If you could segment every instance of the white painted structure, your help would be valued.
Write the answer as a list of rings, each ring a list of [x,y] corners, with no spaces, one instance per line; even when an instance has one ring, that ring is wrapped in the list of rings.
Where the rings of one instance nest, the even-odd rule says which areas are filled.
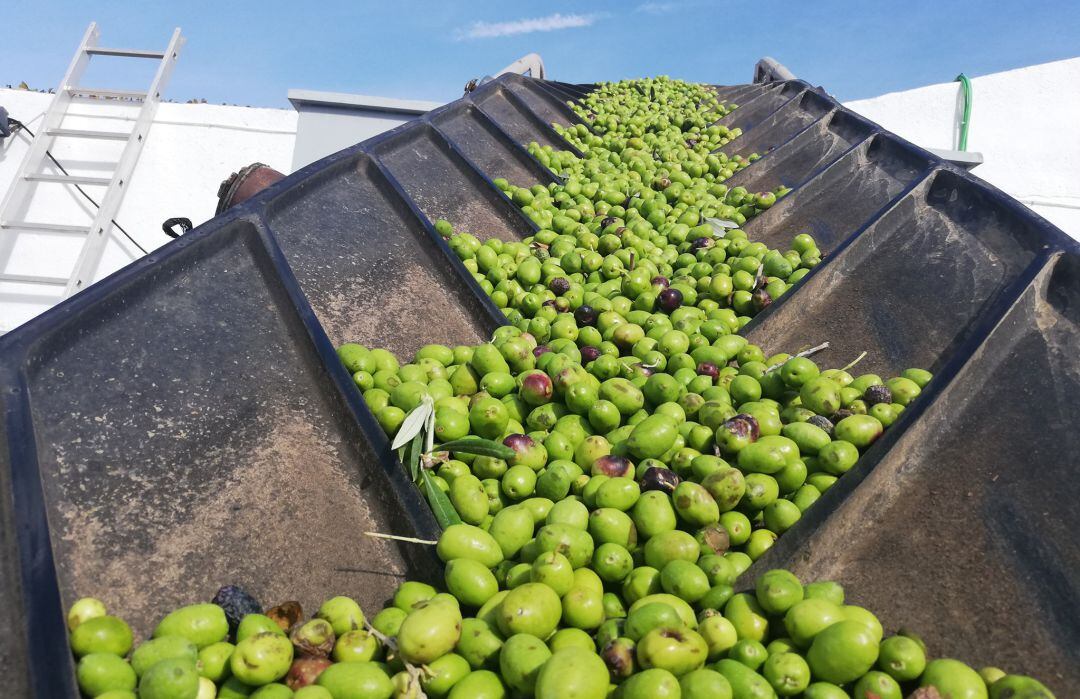
[[[116,219],[148,251],[170,241],[159,229],[164,219],[184,215],[197,224],[214,216],[218,183],[239,168],[257,160],[285,173],[293,170],[299,115],[291,110],[162,103]],[[974,102],[968,148],[984,154],[986,161],[973,172],[1021,200],[1074,237],[1080,239],[1080,116],[1080,58],[973,78]],[[851,102],[847,106],[921,146],[936,148],[953,148],[958,83],[947,83]],[[21,251],[18,272],[63,276],[78,251],[43,246]],[[52,95],[0,88],[0,105],[36,132]],[[73,173],[92,174],[117,155],[106,150],[110,144],[82,141],[72,150],[55,154]],[[53,221],[73,207],[89,206],[72,187],[54,186],[42,190],[34,205],[49,211]],[[29,142],[22,132],[0,142],[0,193],[8,189]],[[97,274],[99,280],[141,255],[115,230]],[[116,103],[85,104],[84,108],[123,123],[134,118],[131,108]],[[19,325],[37,310],[0,305],[0,333]],[[394,118],[365,123],[357,141],[401,123]],[[405,106],[419,110],[434,103],[411,102]],[[362,103],[373,99],[344,95]]]
[[[1080,89],[1080,57],[972,78],[973,103],[967,150],[981,152],[986,160],[972,172],[1023,202],[1075,238],[1080,239]],[[959,83],[953,81],[851,102],[844,105],[924,148],[955,149]]]
[[[288,98],[299,115],[292,165],[293,171],[327,156],[413,119],[440,106],[438,102],[396,99],[361,95],[294,89],[288,91]]]
[[[160,228],[164,219],[184,215],[197,224],[214,216],[218,184],[239,167],[258,160],[287,173],[290,169],[297,122],[297,112],[283,109],[262,109],[195,104],[160,103],[149,134],[115,220],[149,251],[170,241]],[[38,239],[32,248],[17,250],[6,273],[68,276],[80,249],[69,236],[48,241]],[[80,222],[94,209],[72,186],[52,185],[37,188],[27,219]],[[53,154],[71,173],[91,175],[110,168],[119,155],[117,142],[68,139]],[[72,116],[64,125],[69,128],[105,128],[102,123],[114,122],[116,131],[129,129],[139,111],[136,104],[101,101],[71,107],[71,113],[94,114],[93,121]],[[37,133],[53,95],[27,91],[0,89],[0,102],[12,116]],[[20,132],[0,142],[0,192],[8,190],[30,142],[27,134]],[[95,279],[102,279],[142,255],[114,227]],[[10,330],[44,309],[40,303],[5,303],[0,308],[0,332]],[[84,188],[91,196],[100,195],[96,188]]]

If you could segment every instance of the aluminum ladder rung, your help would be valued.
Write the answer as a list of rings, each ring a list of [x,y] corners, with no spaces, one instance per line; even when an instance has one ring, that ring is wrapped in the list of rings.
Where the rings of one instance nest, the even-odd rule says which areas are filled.
[[[0,273],[0,282],[17,282],[20,284],[52,284],[58,286],[64,286],[67,282],[67,277],[39,277],[35,274],[12,274]]]
[[[33,174],[24,176],[26,180],[51,183],[74,184],[80,184],[100,186],[108,186],[112,178],[83,176],[59,175],[47,174]]]
[[[143,100],[147,97],[147,93],[142,91],[120,90],[115,90],[96,88],[74,87],[70,86],[65,89],[70,95],[78,96],[112,98],[138,100]]]
[[[62,224],[22,221],[4,221],[0,223],[0,228],[16,230],[38,230],[54,232],[77,234],[86,234],[90,231],[90,226],[77,226]]]
[[[31,275],[0,273],[0,282],[9,282],[56,285],[63,286],[67,284],[68,278]]]
[[[98,55],[124,57],[139,58],[148,58],[159,59],[164,58],[165,54],[164,52],[153,50],[125,49],[100,47],[89,47],[85,49],[87,54],[92,55]]]
[[[128,132],[119,132],[88,130],[73,129],[56,128],[47,130],[47,135],[58,137],[64,137],[126,141],[130,135]]]

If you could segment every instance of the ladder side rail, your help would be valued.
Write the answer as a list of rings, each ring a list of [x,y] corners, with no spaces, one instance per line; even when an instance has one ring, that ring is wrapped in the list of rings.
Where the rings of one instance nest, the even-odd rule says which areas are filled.
[[[152,82],[106,192],[89,230],[89,236],[81,251],[65,290],[65,298],[92,284],[112,227],[112,221],[117,214],[124,194],[153,121],[162,93],[170,78],[184,40],[178,27],[174,32]]]
[[[0,224],[11,224],[10,217],[24,214],[20,210],[30,192],[33,185],[26,179],[26,175],[37,173],[40,166],[44,161],[53,139],[49,132],[60,127],[72,98],[67,88],[75,84],[82,77],[91,58],[85,49],[96,46],[100,32],[93,21],[89,26],[45,114],[36,136],[24,156],[16,175],[0,207]],[[0,247],[0,270],[8,261],[3,249]],[[0,238],[4,237],[0,228]]]

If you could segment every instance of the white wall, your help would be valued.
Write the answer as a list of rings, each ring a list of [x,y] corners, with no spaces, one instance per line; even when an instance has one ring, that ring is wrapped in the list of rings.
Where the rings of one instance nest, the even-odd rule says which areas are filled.
[[[184,215],[197,224],[214,216],[218,184],[235,170],[257,160],[283,172],[290,172],[298,116],[292,109],[270,109],[164,103],[160,105],[116,219],[147,251],[169,242],[159,226],[167,218]],[[70,236],[21,233],[12,241],[10,230],[2,232],[8,243],[15,242],[14,254],[4,273],[68,276],[79,250]],[[89,225],[94,209],[69,185],[39,184],[23,220]],[[10,330],[60,300],[41,285],[0,283],[0,332]],[[124,142],[58,139],[54,154],[72,174],[103,174],[117,157]],[[74,106],[70,112],[94,116],[70,116],[63,127],[118,131],[130,129],[137,107],[97,101]],[[0,88],[0,102],[11,115],[37,132],[52,95]],[[22,132],[0,142],[0,193],[6,192],[16,173],[30,140]],[[114,229],[96,279],[109,275],[142,254]],[[104,188],[83,186],[99,202]]]
[[[398,126],[440,106],[438,102],[398,99],[300,89],[290,89],[287,96],[299,115],[292,165],[294,171],[322,158]]]
[[[1080,58],[1076,58],[972,78],[973,102],[967,149],[981,152],[986,160],[972,172],[1023,202],[1072,236],[1080,240],[1080,89]],[[879,97],[851,102],[844,105],[922,147],[955,149],[959,83],[952,82],[887,94]]]

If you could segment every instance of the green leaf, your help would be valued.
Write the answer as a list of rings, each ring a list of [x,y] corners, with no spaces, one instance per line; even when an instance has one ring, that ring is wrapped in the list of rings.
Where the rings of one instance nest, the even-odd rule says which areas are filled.
[[[444,529],[454,524],[462,523],[461,519],[446,493],[439,488],[430,472],[426,469],[421,469],[420,472],[425,496],[440,527]]]
[[[475,437],[468,437],[445,443],[439,446],[439,451],[449,451],[457,453],[492,457],[507,460],[513,458],[516,452],[509,447],[499,442]]]
[[[410,476],[413,482],[418,482],[419,478],[420,463],[420,459],[422,452],[422,444],[424,437],[423,433],[418,433],[414,438],[408,448],[408,465]]]

